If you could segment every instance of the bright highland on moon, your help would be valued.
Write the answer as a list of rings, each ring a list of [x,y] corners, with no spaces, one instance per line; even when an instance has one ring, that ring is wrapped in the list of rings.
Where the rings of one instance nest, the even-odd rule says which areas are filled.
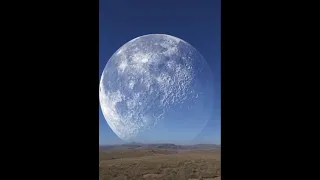
[[[213,86],[210,79],[211,73],[209,68],[205,60],[196,49],[186,42],[178,38],[172,36],[161,34],[151,34],[136,38],[126,43],[112,55],[105,67],[100,80],[100,105],[104,116],[110,127],[118,137],[127,142],[168,142],[169,139],[172,143],[179,140],[189,141],[195,138],[202,130],[205,126],[207,121],[211,116],[212,108],[212,98]]]

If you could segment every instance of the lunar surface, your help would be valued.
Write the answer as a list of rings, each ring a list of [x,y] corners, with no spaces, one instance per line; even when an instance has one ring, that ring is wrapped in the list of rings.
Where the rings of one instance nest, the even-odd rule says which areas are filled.
[[[212,106],[212,97],[213,87],[211,78],[211,72],[205,60],[196,49],[186,42],[178,38],[172,36],[161,34],[151,34],[138,37],[126,43],[114,53],[107,63],[100,79],[100,87],[99,91],[101,109],[106,120],[110,127],[117,136],[123,140],[129,142],[168,142],[168,138],[173,142],[183,139],[187,141],[191,140],[199,134],[204,127],[211,116]]]

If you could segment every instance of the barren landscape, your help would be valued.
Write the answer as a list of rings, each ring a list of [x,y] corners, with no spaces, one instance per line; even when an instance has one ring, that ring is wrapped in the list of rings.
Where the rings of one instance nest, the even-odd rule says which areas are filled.
[[[207,144],[183,146],[172,144],[151,144],[147,145],[139,144],[125,144],[127,145],[107,146],[101,146],[99,150],[99,172],[100,180],[219,180],[221,172],[220,169],[220,146],[214,145],[205,145]]]

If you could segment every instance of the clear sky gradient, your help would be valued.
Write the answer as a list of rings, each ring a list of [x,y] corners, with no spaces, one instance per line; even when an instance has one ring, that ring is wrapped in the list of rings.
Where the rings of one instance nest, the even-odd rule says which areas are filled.
[[[99,75],[100,77],[105,66],[109,59],[117,49],[127,42],[139,36],[147,34],[166,34],[178,37],[188,42],[198,50],[207,61],[212,71],[213,75],[211,78],[214,84],[215,92],[213,101],[214,101],[213,117],[208,121],[207,125],[199,135],[195,139],[192,143],[211,143],[220,144],[220,123],[221,121],[220,110],[221,70],[220,48],[221,16],[221,5],[220,0],[210,0],[205,1],[197,0],[132,0],[115,0],[111,1],[105,0],[100,0],[99,11]],[[124,143],[110,128],[105,120],[99,107],[99,144],[120,144]]]

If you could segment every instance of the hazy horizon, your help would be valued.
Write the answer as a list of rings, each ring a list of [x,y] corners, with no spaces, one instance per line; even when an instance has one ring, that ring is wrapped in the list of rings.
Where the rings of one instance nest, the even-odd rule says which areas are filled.
[[[103,146],[116,145],[120,145],[135,144],[145,144],[143,145],[152,144],[167,144],[182,145],[199,145],[203,144],[208,145],[219,145],[219,146],[222,144],[218,143],[220,144],[214,143],[193,143],[185,144],[181,143],[183,144],[179,143],[155,143],[157,142],[153,143],[143,143],[133,142],[129,143],[123,142],[124,143],[109,144],[99,144],[99,146]]]

